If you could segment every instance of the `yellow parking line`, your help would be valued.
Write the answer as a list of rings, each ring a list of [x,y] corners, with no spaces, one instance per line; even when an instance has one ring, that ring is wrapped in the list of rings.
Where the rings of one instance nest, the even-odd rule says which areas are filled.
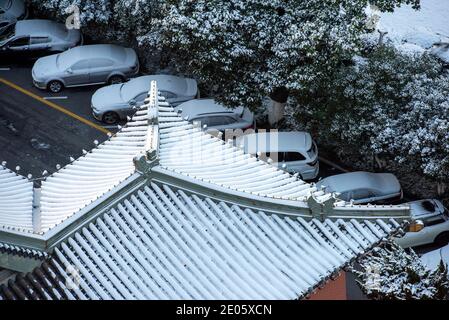
[[[94,123],[70,111],[65,108],[45,99],[7,80],[0,78],[0,82],[38,101],[69,116],[106,134],[111,132],[101,126]]]

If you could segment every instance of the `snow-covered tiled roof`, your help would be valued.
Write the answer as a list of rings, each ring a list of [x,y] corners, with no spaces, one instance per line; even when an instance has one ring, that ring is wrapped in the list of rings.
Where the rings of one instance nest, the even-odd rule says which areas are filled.
[[[148,110],[148,104],[145,104],[120,131],[109,139],[81,157],[52,175],[42,182],[41,203],[41,230],[45,232],[70,216],[119,184],[136,171],[133,162],[134,157],[145,152],[149,148],[153,127],[149,125]]]
[[[49,242],[53,247],[54,241],[48,241],[52,236],[56,239],[71,232],[63,230],[88,213],[127,184],[145,177],[151,178],[154,173],[162,174],[162,182],[167,184],[167,179],[175,177],[176,185],[204,187],[206,191],[201,194],[220,200],[238,199],[237,203],[265,212],[298,215],[308,219],[316,218],[373,219],[380,218],[384,220],[394,217],[401,221],[409,218],[409,208],[405,206],[354,206],[339,200],[297,177],[246,154],[238,148],[204,132],[199,128],[182,119],[157,91],[156,83],[153,82],[147,101],[117,134],[43,181],[41,189],[33,191],[32,184],[25,179],[3,168],[0,178],[6,182],[0,185],[0,195],[5,194],[4,208],[15,204],[11,210],[2,212],[0,207],[0,224],[4,227],[14,227],[14,236],[5,235],[9,247],[23,246],[27,249],[47,250]],[[37,232],[39,237],[21,238],[17,231]],[[149,161],[150,151],[154,151],[159,162]],[[141,171],[138,165],[142,162],[153,165],[144,165]],[[53,228],[69,218],[66,224]],[[135,179],[126,179],[132,175]],[[18,192],[11,193],[12,188]],[[33,196],[36,203],[33,207]]]
[[[29,232],[33,231],[32,211],[33,197],[33,183],[24,177],[21,176],[1,165],[0,166],[0,228],[18,230]]]
[[[400,226],[394,221],[320,220],[314,219],[307,221],[302,218],[256,212],[249,208],[192,194],[149,181],[93,222],[84,227],[55,249],[53,257],[32,274],[38,281],[15,282],[14,286],[3,286],[0,292],[5,298],[18,297],[32,298],[35,293],[39,298],[90,299],[293,299],[306,295],[337,272],[350,261],[389,235]],[[68,288],[65,278],[75,280],[79,285]]]
[[[159,107],[160,157],[160,165],[169,170],[188,176],[232,189],[266,197],[301,201],[305,202],[312,192],[319,197],[325,194],[313,186],[286,172],[246,154],[240,149],[213,136],[202,131],[201,127],[195,126],[184,120],[169,106]]]
[[[203,131],[201,127],[183,119],[167,103],[159,102],[159,129],[160,145],[159,150],[160,166],[169,172],[195,179],[200,183],[206,182],[221,188],[246,193],[249,197],[257,195],[257,200],[278,201],[286,200],[295,202],[294,206],[308,208],[310,197],[322,204],[335,196],[315,186],[300,179],[297,174],[291,175],[285,171],[245,153],[231,142],[227,142]],[[369,212],[386,217],[410,211],[407,205],[386,206],[366,205],[357,205],[337,199],[332,203],[333,213],[343,216],[354,217],[358,214],[361,218],[368,216]]]

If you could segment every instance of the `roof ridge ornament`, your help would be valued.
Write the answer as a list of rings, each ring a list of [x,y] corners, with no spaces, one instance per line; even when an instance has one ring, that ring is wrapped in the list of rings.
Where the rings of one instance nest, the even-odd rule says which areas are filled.
[[[151,172],[153,168],[159,165],[159,159],[158,155],[157,150],[148,150],[145,155],[137,155],[133,160],[136,170],[137,171],[145,175],[147,175]]]
[[[329,197],[323,200],[321,200],[317,197],[316,197],[314,193],[311,193],[307,200],[307,204],[313,217],[316,218],[321,219],[319,220],[324,221],[326,217],[332,215],[334,212],[334,205],[337,200],[333,194]]]

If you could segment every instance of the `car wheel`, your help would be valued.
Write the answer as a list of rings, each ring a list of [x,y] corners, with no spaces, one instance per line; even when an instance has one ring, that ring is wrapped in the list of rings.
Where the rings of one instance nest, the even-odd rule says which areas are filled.
[[[54,80],[49,82],[47,87],[50,92],[54,93],[58,93],[62,90],[64,86],[63,85],[60,81]]]
[[[115,112],[109,111],[104,114],[102,118],[103,122],[105,122],[107,124],[115,124],[119,121],[119,117],[117,113]]]
[[[449,243],[449,232],[443,232],[437,236],[435,240],[435,244],[440,245],[445,245]]]
[[[125,82],[125,80],[122,76],[116,75],[111,77],[110,77],[108,82],[112,85],[113,84],[119,84]]]

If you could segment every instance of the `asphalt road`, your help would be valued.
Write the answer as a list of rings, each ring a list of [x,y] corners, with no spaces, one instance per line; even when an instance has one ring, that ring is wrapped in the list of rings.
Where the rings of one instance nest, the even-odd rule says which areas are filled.
[[[20,166],[20,174],[25,175],[32,174],[34,178],[40,178],[44,169],[50,173],[56,171],[57,164],[64,166],[70,162],[69,157],[77,158],[81,155],[83,149],[89,150],[94,147],[94,140],[101,142],[107,138],[106,131],[115,131],[114,127],[103,128],[103,125],[94,119],[91,114],[90,103],[90,98],[98,87],[85,87],[73,89],[67,89],[58,94],[51,94],[33,87],[30,64],[9,64],[0,62],[0,161],[7,161],[7,168],[15,170],[16,166]],[[45,101],[58,108],[47,105]]]

